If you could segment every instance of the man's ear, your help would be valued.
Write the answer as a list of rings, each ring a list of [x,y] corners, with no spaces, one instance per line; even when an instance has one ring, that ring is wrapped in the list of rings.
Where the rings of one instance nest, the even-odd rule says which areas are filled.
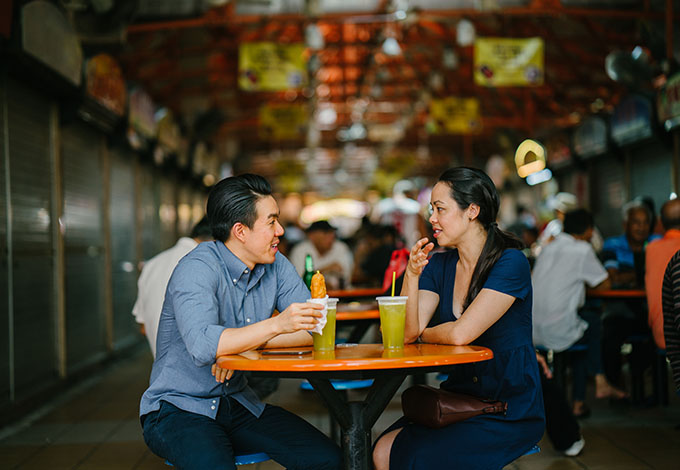
[[[232,227],[231,232],[231,236],[236,238],[237,239],[242,242],[245,242],[245,238],[246,232],[247,227],[243,224],[239,222],[236,222]]]

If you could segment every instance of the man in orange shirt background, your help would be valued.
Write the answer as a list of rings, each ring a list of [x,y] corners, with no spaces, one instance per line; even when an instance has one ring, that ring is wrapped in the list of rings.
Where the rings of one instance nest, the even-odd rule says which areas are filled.
[[[673,199],[664,203],[661,209],[661,221],[665,231],[663,238],[650,242],[646,249],[646,258],[645,285],[648,304],[648,323],[652,331],[656,345],[661,349],[665,349],[665,344],[663,326],[662,293],[662,285],[664,273],[667,265],[672,256],[680,249],[680,199]]]

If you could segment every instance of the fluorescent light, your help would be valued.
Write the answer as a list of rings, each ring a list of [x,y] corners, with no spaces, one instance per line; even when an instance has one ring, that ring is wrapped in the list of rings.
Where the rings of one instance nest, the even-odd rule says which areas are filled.
[[[382,48],[384,53],[390,56],[396,56],[400,55],[402,51],[400,46],[398,42],[395,38],[391,37],[387,37],[383,43]]]
[[[531,186],[542,183],[548,181],[552,178],[552,172],[546,168],[538,172],[530,174],[526,178],[526,182]]]

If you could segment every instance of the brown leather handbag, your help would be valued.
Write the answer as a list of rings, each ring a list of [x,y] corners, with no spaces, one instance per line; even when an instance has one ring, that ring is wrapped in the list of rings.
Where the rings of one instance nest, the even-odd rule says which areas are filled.
[[[404,415],[413,422],[432,428],[439,428],[482,414],[506,414],[508,406],[506,402],[483,399],[468,395],[435,388],[427,385],[415,385],[404,391],[401,398]]]

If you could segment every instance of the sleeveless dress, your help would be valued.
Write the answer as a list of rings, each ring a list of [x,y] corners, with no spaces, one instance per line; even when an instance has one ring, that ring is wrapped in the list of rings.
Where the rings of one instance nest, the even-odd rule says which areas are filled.
[[[532,290],[529,264],[523,253],[515,249],[506,249],[492,269],[483,287],[514,296],[515,301],[505,314],[472,344],[488,347],[494,352],[494,358],[488,361],[454,366],[448,372],[450,377],[440,386],[445,389],[508,402],[507,415],[482,415],[439,429],[432,429],[408,422],[403,416],[386,431],[403,427],[394,442],[390,456],[390,469],[448,469],[483,469],[498,470],[524,454],[543,437],[545,426],[544,406],[536,357],[532,341]],[[453,314],[453,289],[458,258],[458,250],[433,255],[420,278],[419,289],[436,292],[441,300],[430,325],[456,320]]]

